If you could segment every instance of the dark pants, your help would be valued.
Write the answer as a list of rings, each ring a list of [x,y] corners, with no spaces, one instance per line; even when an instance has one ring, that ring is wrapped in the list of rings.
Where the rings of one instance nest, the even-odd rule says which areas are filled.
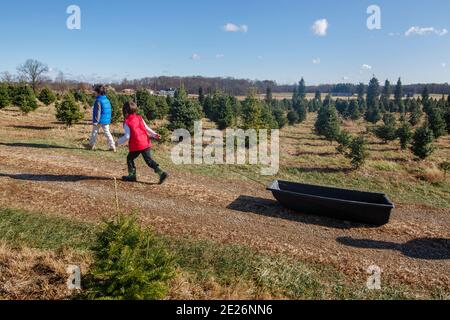
[[[128,170],[130,174],[136,174],[136,168],[135,163],[134,161],[142,154],[143,157],[146,164],[156,172],[160,171],[158,163],[153,160],[151,156],[151,149],[149,148],[141,151],[130,152],[127,157],[127,160]]]

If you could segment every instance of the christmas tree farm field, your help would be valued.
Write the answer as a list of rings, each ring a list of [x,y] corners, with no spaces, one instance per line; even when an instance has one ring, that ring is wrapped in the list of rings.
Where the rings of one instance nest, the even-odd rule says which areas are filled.
[[[51,105],[24,115],[19,109],[7,107],[0,110],[0,201],[2,208],[14,212],[2,215],[0,226],[1,242],[9,275],[28,270],[40,261],[51,266],[61,280],[66,279],[65,264],[79,263],[84,268],[88,268],[93,260],[90,244],[103,220],[115,218],[116,194],[119,201],[120,210],[127,214],[137,212],[141,226],[151,226],[158,238],[171,240],[165,243],[167,250],[184,258],[175,262],[179,275],[171,280],[167,298],[257,298],[262,297],[301,298],[446,298],[450,287],[448,251],[444,241],[450,237],[450,200],[449,175],[440,167],[450,156],[450,138],[446,135],[436,140],[434,153],[424,160],[418,160],[409,149],[402,151],[398,140],[385,142],[373,135],[374,126],[362,121],[344,121],[341,126],[352,135],[364,134],[367,141],[368,156],[359,170],[354,168],[350,159],[338,152],[336,142],[332,143],[314,133],[315,113],[309,113],[306,122],[283,128],[280,133],[280,171],[275,177],[261,177],[256,166],[177,166],[169,159],[172,145],[155,143],[153,157],[172,175],[163,186],[157,185],[157,177],[138,160],[139,183],[131,184],[117,181],[117,192],[113,180],[126,174],[126,148],[121,149],[116,153],[109,152],[105,139],[102,135],[95,151],[83,149],[91,130],[89,109],[83,119],[69,127],[55,120],[55,108]],[[279,179],[387,193],[396,206],[389,224],[379,228],[295,213],[281,207],[264,188],[272,179]],[[367,268],[374,264],[382,269],[382,283],[387,286],[381,293],[366,292]],[[64,285],[59,289],[46,295],[37,287],[33,293],[19,293],[28,298],[67,298]],[[123,130],[119,124],[112,126],[112,133],[117,138]],[[156,131],[163,122],[157,121],[152,126]],[[13,297],[6,284],[7,299]],[[45,268],[35,267],[46,277]]]

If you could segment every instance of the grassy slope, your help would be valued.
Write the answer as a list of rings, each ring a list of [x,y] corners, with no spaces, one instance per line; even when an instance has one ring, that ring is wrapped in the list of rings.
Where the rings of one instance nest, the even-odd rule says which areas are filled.
[[[365,279],[350,279],[330,267],[297,261],[278,255],[264,255],[244,247],[231,245],[221,245],[207,241],[200,241],[189,239],[164,237],[163,240],[173,254],[179,270],[179,277],[174,281],[169,298],[280,298],[303,299],[407,299],[420,297],[443,298],[447,293],[424,292],[419,296],[416,291],[413,295],[409,287],[392,287],[385,283],[382,290],[375,292],[365,290]],[[6,209],[0,210],[0,243],[9,247],[26,247],[46,251],[72,250],[90,255],[89,250],[99,226],[85,222],[72,220],[56,216]]]

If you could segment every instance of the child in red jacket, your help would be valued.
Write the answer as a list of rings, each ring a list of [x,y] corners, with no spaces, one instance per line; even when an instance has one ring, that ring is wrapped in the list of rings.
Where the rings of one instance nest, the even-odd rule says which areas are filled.
[[[155,171],[159,176],[159,183],[162,184],[168,177],[167,173],[160,169],[159,165],[151,158],[151,138],[160,139],[161,136],[148,127],[142,117],[137,114],[138,109],[136,104],[133,102],[126,102],[123,108],[123,111],[125,120],[124,125],[125,135],[120,138],[115,145],[119,146],[129,141],[129,153],[127,159],[128,171],[129,175],[123,177],[123,181],[133,182],[137,182],[136,167],[134,161],[141,155],[142,155],[147,165]]]

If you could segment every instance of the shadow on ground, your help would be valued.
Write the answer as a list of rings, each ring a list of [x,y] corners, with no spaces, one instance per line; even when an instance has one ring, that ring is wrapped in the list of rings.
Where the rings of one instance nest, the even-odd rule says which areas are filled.
[[[331,218],[304,214],[287,209],[280,205],[277,201],[268,199],[242,195],[237,198],[237,199],[227,206],[227,209],[248,213],[252,213],[263,216],[283,219],[299,223],[315,225],[338,229],[367,228],[375,228],[372,226],[346,221],[342,221]]]
[[[80,150],[80,148],[68,147],[56,145],[53,145],[42,143],[0,143],[0,145],[10,147],[17,147],[28,148],[47,149],[59,149],[76,150]]]
[[[40,174],[8,174],[0,173],[0,177],[7,177],[16,180],[28,181],[37,182],[70,182],[93,181],[114,181],[114,177],[100,177],[96,176],[74,175],[62,175]],[[158,183],[140,182],[140,181],[132,183],[124,182],[118,178],[118,181],[122,181],[123,183],[132,184],[156,185]]]
[[[8,126],[11,128],[18,129],[22,129],[38,131],[45,131],[53,129],[55,129],[55,127],[43,126],[24,125],[23,125],[16,125],[12,126]]]
[[[367,249],[394,250],[400,251],[403,255],[412,258],[427,260],[446,260],[450,259],[450,239],[438,238],[421,238],[412,240],[403,244],[391,242],[371,240],[369,239],[356,239],[349,237],[341,237],[336,239],[336,241],[344,245],[358,248]]]

